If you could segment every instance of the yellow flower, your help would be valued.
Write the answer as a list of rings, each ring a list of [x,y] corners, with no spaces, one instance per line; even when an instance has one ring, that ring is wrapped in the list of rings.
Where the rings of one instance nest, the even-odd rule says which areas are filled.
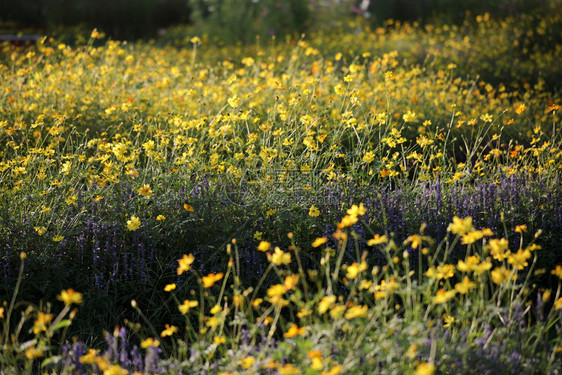
[[[34,334],[38,334],[40,332],[45,331],[47,330],[47,326],[52,320],[54,315],[46,313],[40,312],[39,312],[37,318],[34,323],[33,328],[33,332]]]
[[[366,211],[366,209],[363,204],[362,202],[359,206],[353,204],[351,208],[347,210],[347,214],[351,216],[356,216],[354,217],[365,215]]]
[[[66,289],[68,290],[63,290],[59,296],[57,296],[57,299],[61,301],[66,305],[68,306],[73,304],[77,304],[78,305],[82,303],[82,299],[83,297],[81,293],[77,292],[72,289]]]
[[[88,353],[80,357],[80,363],[85,364],[92,364],[96,363],[96,362],[98,351],[94,349],[89,349]]]
[[[141,342],[141,348],[146,349],[149,347],[158,347],[160,344],[161,343],[157,340],[152,339],[154,338],[149,337]]]
[[[63,240],[64,238],[65,237],[60,235],[56,235],[51,239],[55,242],[59,242]]]
[[[176,289],[176,284],[174,283],[170,284],[168,284],[164,287],[164,291],[169,292]]]
[[[555,301],[553,306],[555,310],[559,310],[562,309],[562,297],[561,297],[556,301]]]
[[[228,99],[228,103],[231,107],[236,108],[239,106],[240,102],[240,101],[238,96],[235,95],[229,98]]]
[[[276,265],[286,265],[290,263],[291,263],[291,255],[288,253],[283,252],[279,247],[276,247],[275,250],[274,254],[272,254],[271,258],[271,262],[275,264]]]
[[[493,234],[489,228],[484,228],[481,230],[474,230],[467,233],[462,236],[461,243],[464,244],[471,244],[483,238],[484,236]]]
[[[508,263],[512,265],[513,267],[518,269],[521,270],[525,268],[528,264],[527,260],[532,256],[530,251],[528,250],[524,250],[520,249],[516,252],[518,253],[510,254],[508,257]]]
[[[500,239],[490,239],[489,242],[490,252],[494,259],[501,262],[505,259],[511,254],[508,248],[509,244],[508,239],[502,238]]]
[[[0,319],[4,319],[4,311],[5,311],[4,307],[0,307]]]
[[[269,358],[265,364],[263,365],[262,366],[263,369],[267,369],[269,370],[276,369],[280,367],[280,365],[279,361],[274,360],[270,358]]]
[[[382,244],[388,242],[388,237],[385,235],[380,236],[379,234],[376,234],[373,239],[368,240],[368,243],[367,241],[368,246],[374,246],[380,244]]]
[[[267,295],[270,297],[274,297],[283,295],[286,291],[286,289],[284,285],[280,284],[276,284],[272,286],[267,290]]]
[[[210,273],[209,275],[205,276],[202,277],[202,281],[205,288],[209,288],[213,286],[215,282],[219,281],[223,278],[224,274],[222,272],[216,273],[218,274]]]
[[[181,275],[182,273],[190,270],[190,266],[194,261],[194,257],[192,254],[186,255],[184,254],[182,258],[183,259],[178,260],[179,266],[177,269],[177,275]]]
[[[307,357],[312,360],[311,361],[311,369],[314,370],[319,371],[323,369],[322,356],[322,351],[320,350],[312,350],[307,353]]]
[[[467,293],[471,290],[475,288],[476,288],[476,284],[473,282],[467,277],[466,277],[461,281],[463,282],[458,283],[455,285],[455,289],[458,293],[462,294],[466,294]]]
[[[166,219],[164,215],[159,215],[155,218],[157,219],[155,220],[162,221]]]
[[[362,305],[364,306],[354,306],[352,307],[345,313],[344,318],[348,320],[349,320],[360,317],[367,317],[368,307],[367,305]]]
[[[143,196],[147,197],[151,196],[153,192],[152,191],[150,186],[146,184],[144,185],[138,189],[138,193]]]
[[[334,304],[336,300],[336,296],[324,296],[318,304],[318,305],[317,309],[319,314],[323,314]]]
[[[490,114],[486,113],[482,115],[481,114],[480,118],[482,121],[487,122],[492,122],[493,118]]]
[[[557,265],[554,270],[551,271],[551,274],[556,276],[560,279],[562,280],[562,267],[561,265]]]
[[[456,320],[453,316],[450,316],[446,314],[443,315],[443,320],[445,324],[442,326],[446,327],[450,327],[453,323],[454,324]]]
[[[416,117],[416,113],[414,113],[410,111],[407,112],[407,113],[403,115],[403,120],[406,122],[410,122],[414,121]]]
[[[217,345],[223,344],[227,341],[226,340],[224,336],[214,336],[213,341],[213,343]]]
[[[355,279],[360,272],[366,270],[367,268],[367,263],[364,261],[362,261],[361,264],[354,263],[351,265],[347,267],[347,272],[346,277],[349,279]]]
[[[184,209],[189,212],[194,212],[194,208],[190,205],[186,203],[185,205],[184,203]]]
[[[266,241],[261,241],[258,246],[257,248],[258,250],[263,252],[267,251],[271,247],[271,243],[270,243]]]
[[[185,300],[183,304],[178,306],[179,311],[184,315],[187,314],[190,309],[198,306],[198,301],[193,301]]]
[[[161,337],[171,336],[178,332],[178,327],[177,327],[173,325],[165,324],[165,328],[161,333]]]
[[[297,375],[301,374],[301,372],[299,368],[294,366],[291,364],[285,364],[284,366],[278,369],[279,374],[282,375]]]
[[[314,217],[316,217],[320,215],[320,212],[318,208],[313,205],[312,205],[309,210],[309,216]]]
[[[453,223],[449,224],[447,230],[455,234],[462,235],[466,234],[467,233],[471,230],[473,229],[472,220],[470,216],[463,219],[459,218],[456,216],[454,217],[453,218]]]
[[[446,291],[443,289],[439,289],[436,294],[433,298],[433,303],[438,304],[440,304],[445,303],[451,299],[455,296],[456,292],[455,290]]]
[[[290,275],[286,277],[284,281],[284,285],[286,290],[291,290],[297,284],[299,279],[298,275]]]
[[[47,230],[46,227],[42,226],[43,227],[34,227],[34,229],[37,233],[40,237],[41,236],[46,233]]]
[[[118,365],[110,365],[110,366],[108,369],[104,370],[103,375],[127,375],[129,374],[128,370],[122,368]]]
[[[65,201],[66,204],[69,205],[76,205],[77,200],[78,198],[76,194],[69,196]]]
[[[426,363],[421,363],[417,366],[415,371],[414,371],[413,375],[433,375],[436,369],[435,365],[434,364],[425,362]]]
[[[515,232],[522,234],[522,233],[527,231],[527,225],[517,225],[515,229]]]
[[[127,221],[127,227],[129,231],[136,231],[139,227],[141,224],[141,222],[138,217],[134,216],[131,216],[130,220]]]
[[[321,238],[317,238],[313,241],[312,246],[313,247],[315,248],[320,246],[326,243],[327,242],[327,238],[325,237],[319,237]]]
[[[492,281],[496,284],[500,285],[501,284],[509,277],[510,273],[510,271],[508,270],[503,266],[493,269],[490,274],[491,274]]]
[[[285,334],[284,332],[284,336],[285,338],[289,338],[299,335],[303,336],[306,331],[306,327],[303,327],[299,328],[297,324],[292,324],[288,331]]]
[[[25,356],[26,358],[31,360],[32,359],[38,358],[43,356],[44,354],[43,350],[34,348],[35,347],[31,346],[25,352]]]
[[[526,105],[521,103],[521,104],[516,105],[515,109],[515,113],[518,115],[520,114],[527,109]]]
[[[369,151],[364,156],[362,160],[366,163],[368,164],[372,162],[375,158],[375,154],[373,152]]]
[[[457,269],[462,272],[469,272],[474,271],[478,264],[481,258],[477,255],[473,256],[469,256],[463,261],[464,260],[459,260],[457,264]]]
[[[251,356],[247,356],[242,359],[239,363],[242,368],[247,369],[251,367],[252,367],[255,362],[255,358]]]
[[[427,270],[426,275],[426,276],[431,277],[435,275],[437,279],[441,280],[442,279],[446,279],[450,278],[454,276],[455,269],[454,265],[446,264],[445,264],[441,266],[438,266],[436,271],[434,273],[434,271],[433,267]]]

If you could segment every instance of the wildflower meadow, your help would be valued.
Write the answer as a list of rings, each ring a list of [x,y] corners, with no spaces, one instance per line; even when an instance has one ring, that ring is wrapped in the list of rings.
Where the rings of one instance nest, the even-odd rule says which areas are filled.
[[[62,374],[243,374],[562,374],[562,138],[560,126],[562,75],[562,7],[553,0],[541,11],[497,17],[491,13],[466,14],[461,23],[411,22],[388,19],[375,26],[362,16],[346,17],[300,33],[289,31],[228,43],[197,27],[174,27],[157,39],[118,41],[95,29],[69,40],[52,35],[26,45],[0,43],[0,374],[33,373]]]

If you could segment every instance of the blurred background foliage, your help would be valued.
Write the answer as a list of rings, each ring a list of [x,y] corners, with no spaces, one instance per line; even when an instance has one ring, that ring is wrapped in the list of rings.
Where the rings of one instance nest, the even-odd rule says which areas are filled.
[[[275,35],[279,36],[308,32],[336,24],[346,17],[355,14],[363,17],[374,26],[382,26],[385,20],[416,21],[423,23],[461,23],[467,14],[481,14],[488,11],[493,17],[515,16],[531,12],[550,12],[562,4],[562,0],[468,0],[464,1],[452,0],[264,0],[71,0],[0,0],[0,34],[11,34],[35,32],[60,33],[61,29],[81,27],[85,31],[95,27],[102,30],[113,39],[153,38],[163,34],[167,28],[176,25],[190,25],[198,31],[198,36],[203,34],[227,42],[253,42],[256,35],[264,37]]]

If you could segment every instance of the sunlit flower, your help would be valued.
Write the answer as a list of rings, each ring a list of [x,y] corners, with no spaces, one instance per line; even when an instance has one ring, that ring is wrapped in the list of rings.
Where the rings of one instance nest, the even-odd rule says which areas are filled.
[[[267,251],[271,247],[271,243],[270,243],[266,241],[261,241],[258,246],[257,248],[258,250],[263,252]]]
[[[129,231],[135,231],[140,227],[141,223],[140,219],[137,217],[133,215],[127,222],[127,227]]]
[[[177,274],[180,275],[184,272],[190,271],[190,267],[193,262],[194,262],[194,258],[193,254],[186,255],[184,254],[183,256],[178,262],[179,265],[177,269]]]
[[[222,272],[218,272],[220,273],[210,273],[209,275],[205,276],[202,277],[203,286],[206,288],[209,288],[213,286],[216,282],[221,280],[224,276]]]
[[[462,281],[462,282],[455,284],[455,289],[458,293],[462,294],[466,294],[467,293],[471,290],[476,288],[476,284],[473,282],[467,277],[465,277]]]
[[[158,347],[160,344],[161,343],[157,340],[152,339],[154,338],[149,337],[141,342],[141,348],[146,349],[150,347]]]
[[[319,314],[324,314],[327,310],[331,308],[331,307],[335,302],[337,297],[333,296],[324,296],[318,304],[318,305],[317,309]]]
[[[433,375],[436,369],[435,365],[431,363],[423,362],[418,365],[415,370],[413,374],[414,375]]]
[[[368,312],[368,308],[367,304],[362,306],[354,306],[348,309],[345,314],[344,317],[345,319],[350,320],[356,318],[362,317],[366,317]]]
[[[470,216],[463,219],[459,218],[456,216],[454,217],[453,218],[453,223],[449,224],[447,230],[455,234],[459,235],[463,235],[467,233],[471,230],[473,229],[472,220]]]
[[[194,300],[194,301],[185,300],[183,304],[178,306],[179,311],[184,315],[188,313],[190,309],[198,306],[198,301]]]
[[[315,248],[320,246],[326,243],[329,240],[325,237],[318,237],[320,238],[316,238],[312,243],[311,246]]]
[[[275,264],[276,265],[286,265],[291,263],[291,254],[283,252],[279,247],[276,247],[274,252],[271,257],[271,262]]]
[[[66,305],[68,306],[74,304],[79,305],[82,303],[82,299],[83,297],[81,293],[77,292],[72,289],[66,289],[68,290],[63,290],[60,295],[57,296],[57,299],[61,301]]]
[[[318,208],[313,205],[312,205],[309,210],[309,216],[314,217],[316,217],[320,215],[320,210],[319,212]]]
[[[177,327],[173,325],[165,324],[165,328],[161,333],[161,337],[164,337],[171,336],[178,332],[178,327]]]
[[[284,335],[285,338],[290,338],[299,335],[304,335],[306,331],[306,327],[303,327],[299,328],[297,324],[292,324],[289,329]]]
[[[507,259],[509,264],[510,264],[515,268],[521,270],[528,266],[528,264],[527,260],[532,256],[530,251],[528,250],[519,249],[516,253],[511,253],[508,257]]]
[[[153,192],[152,191],[151,187],[149,185],[145,184],[138,189],[138,193],[143,196],[147,197],[151,196]]]
[[[354,263],[351,265],[347,267],[347,272],[346,277],[349,279],[355,279],[360,272],[366,270],[367,268],[367,263],[363,260],[360,264]]]
[[[255,362],[256,361],[254,357],[250,356],[247,356],[240,360],[240,366],[245,369],[252,367]]]
[[[374,246],[380,244],[382,244],[388,242],[388,238],[386,235],[382,235],[376,234],[373,239],[368,240],[367,244],[369,245],[367,246]]]
[[[496,268],[490,272],[491,277],[493,282],[498,285],[503,283],[503,282],[507,280],[510,274],[510,271],[508,270],[503,266]]]
[[[554,270],[551,271],[551,274],[556,276],[560,279],[562,280],[562,265],[557,265]]]
[[[455,296],[456,292],[457,291],[453,290],[446,291],[443,289],[439,289],[436,294],[433,298],[433,303],[438,304],[446,303],[446,302],[450,300]]]
[[[500,239],[490,239],[489,241],[490,253],[494,259],[501,262],[508,257],[512,253],[508,249],[509,244],[508,239],[502,238]]]
[[[31,360],[32,359],[39,358],[44,356],[44,351],[41,349],[37,349],[33,346],[30,346],[25,352],[25,356],[26,358]]]
[[[39,332],[46,331],[47,329],[47,325],[51,322],[53,318],[52,314],[45,313],[43,312],[39,312],[37,318],[34,323],[33,328],[33,332],[34,334],[38,334]]]
[[[553,306],[555,310],[559,310],[562,309],[562,297],[559,298],[555,301]]]

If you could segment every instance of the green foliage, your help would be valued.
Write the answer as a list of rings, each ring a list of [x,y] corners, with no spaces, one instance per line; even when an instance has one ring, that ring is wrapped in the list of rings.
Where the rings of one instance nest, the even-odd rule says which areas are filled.
[[[260,1],[246,0],[190,0],[189,3],[192,10],[191,18],[195,29],[200,35],[205,34],[225,42],[253,42],[257,36],[264,37],[291,34],[300,34],[306,30],[310,22],[311,11],[306,1],[294,0],[281,1],[277,0],[264,0]]]

